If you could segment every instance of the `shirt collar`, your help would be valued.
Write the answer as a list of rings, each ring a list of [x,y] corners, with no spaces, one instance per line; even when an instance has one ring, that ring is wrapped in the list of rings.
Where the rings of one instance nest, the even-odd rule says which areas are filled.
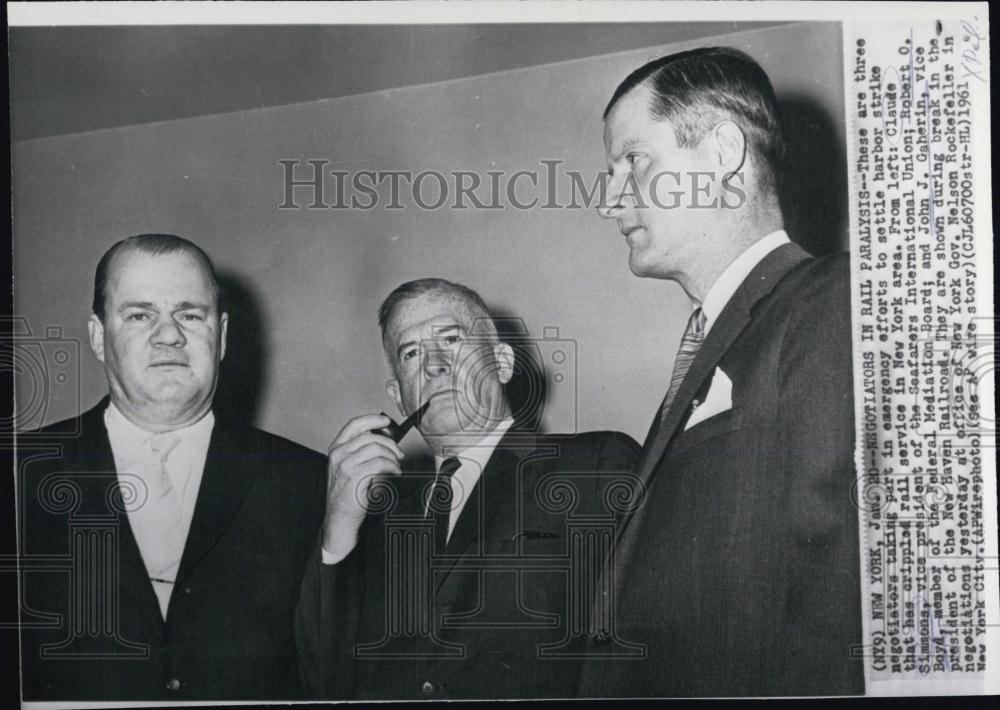
[[[444,460],[453,456],[459,457],[463,467],[470,461],[476,463],[481,471],[483,469],[500,441],[514,423],[513,418],[508,418],[503,420],[491,431],[473,445],[463,450],[448,456],[435,455],[435,470],[439,471]]]
[[[706,318],[705,333],[707,333],[732,296],[753,269],[772,251],[790,241],[785,230],[777,230],[756,241],[731,263],[715,281],[706,295],[701,306]]]
[[[136,453],[154,434],[141,428],[126,418],[111,401],[104,413],[104,420],[114,451],[124,454]],[[195,424],[170,432],[180,437],[179,446],[188,447],[201,451],[207,451],[214,425],[214,414],[211,410]]]

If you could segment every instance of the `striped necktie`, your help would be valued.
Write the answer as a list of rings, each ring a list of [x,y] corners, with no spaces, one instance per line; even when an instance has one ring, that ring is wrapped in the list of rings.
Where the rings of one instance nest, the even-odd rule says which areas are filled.
[[[433,516],[434,524],[434,548],[437,553],[442,553],[446,547],[453,497],[451,485],[451,477],[461,466],[461,461],[455,456],[444,460],[433,485],[427,507],[427,517]]]
[[[691,314],[675,360],[669,388],[660,411],[660,420],[661,426],[682,383],[704,340],[706,319],[702,308],[698,307]]]

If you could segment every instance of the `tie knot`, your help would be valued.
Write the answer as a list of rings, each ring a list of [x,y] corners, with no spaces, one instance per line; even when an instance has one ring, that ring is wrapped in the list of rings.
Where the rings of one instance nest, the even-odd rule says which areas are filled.
[[[443,460],[439,473],[445,477],[449,477],[457,471],[461,466],[461,461],[456,457],[451,457]]]
[[[698,306],[692,313],[688,322],[686,333],[699,338],[703,338],[706,324],[706,317],[702,308]]]
[[[170,432],[153,435],[150,440],[150,448],[154,458],[161,461],[165,461],[168,457],[173,449],[178,445],[180,438],[176,433]]]

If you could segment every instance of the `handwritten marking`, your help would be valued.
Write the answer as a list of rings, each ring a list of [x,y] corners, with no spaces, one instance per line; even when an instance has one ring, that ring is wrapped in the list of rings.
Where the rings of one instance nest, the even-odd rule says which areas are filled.
[[[962,39],[969,45],[962,51],[962,66],[965,73],[962,79],[974,78],[984,83],[988,83],[983,74],[985,67],[978,57],[982,42],[988,38],[979,32],[978,23],[978,16],[973,16],[974,25],[966,20],[961,21],[962,30],[967,33]]]

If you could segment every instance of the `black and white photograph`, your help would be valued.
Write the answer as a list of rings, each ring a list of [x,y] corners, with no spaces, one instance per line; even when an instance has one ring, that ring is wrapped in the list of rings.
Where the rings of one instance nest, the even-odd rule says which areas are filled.
[[[3,354],[14,383],[14,415],[2,439],[13,456],[14,528],[4,568],[20,602],[5,628],[17,638],[21,701],[30,707],[80,707],[80,703],[825,697],[995,694],[997,686],[998,581],[988,7],[973,3],[618,3],[509,3],[8,3],[13,301]]]

